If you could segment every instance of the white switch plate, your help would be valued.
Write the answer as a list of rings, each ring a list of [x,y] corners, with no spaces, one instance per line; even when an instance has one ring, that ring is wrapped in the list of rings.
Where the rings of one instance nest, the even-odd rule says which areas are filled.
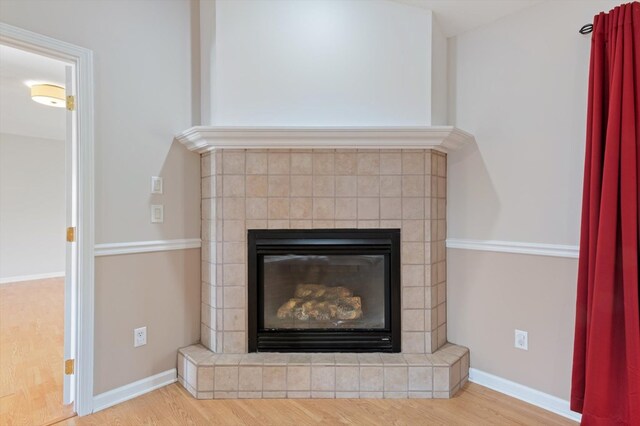
[[[142,328],[138,328],[134,329],[134,347],[137,347],[142,346],[147,344],[147,328],[145,327],[140,327]]]
[[[528,350],[528,332],[516,329],[515,332],[515,341],[514,345],[515,347],[516,348],[524,350]]]
[[[163,194],[163,177],[153,176],[151,178],[151,194]]]
[[[151,205],[151,223],[163,223],[164,219],[164,209],[163,205]]]

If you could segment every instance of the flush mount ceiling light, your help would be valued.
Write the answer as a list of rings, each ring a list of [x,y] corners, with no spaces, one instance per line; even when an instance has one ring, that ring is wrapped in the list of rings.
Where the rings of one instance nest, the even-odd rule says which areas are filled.
[[[31,96],[34,101],[48,106],[59,107],[65,107],[65,89],[60,86],[49,84],[37,84],[32,86],[31,87]]]

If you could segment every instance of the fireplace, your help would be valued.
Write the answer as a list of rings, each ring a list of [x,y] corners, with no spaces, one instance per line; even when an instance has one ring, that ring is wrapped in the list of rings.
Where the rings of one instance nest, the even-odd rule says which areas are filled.
[[[400,352],[400,229],[315,229],[311,230],[248,230],[248,289],[249,311],[248,345],[250,352]]]

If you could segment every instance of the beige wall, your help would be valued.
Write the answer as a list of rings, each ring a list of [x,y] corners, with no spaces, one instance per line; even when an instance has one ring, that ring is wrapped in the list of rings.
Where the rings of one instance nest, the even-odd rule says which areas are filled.
[[[199,341],[200,308],[200,249],[192,249],[129,255],[96,257],[95,362],[94,395],[176,367],[177,349]],[[133,348],[133,328],[147,326],[147,345],[137,348]]]
[[[450,341],[468,346],[471,352],[471,367],[511,380],[567,400],[569,397],[575,304],[575,281],[577,270],[577,259],[450,249],[447,252],[449,269],[448,282],[448,336]],[[529,334],[529,351],[514,348],[514,329],[526,330]]]
[[[54,1],[4,0],[0,4],[0,14],[3,22],[91,49],[94,53],[95,111],[96,243],[186,238],[197,238],[199,234],[199,157],[173,143],[173,136],[192,125],[191,24],[191,4],[188,0],[160,1],[58,0]],[[160,199],[165,205],[165,224],[150,224],[150,178],[153,174],[165,177],[165,195]]]
[[[578,34],[578,29],[600,11],[614,7],[618,2],[605,0],[543,2],[492,23],[449,40],[451,113],[453,124],[475,135],[477,146],[450,154],[448,166],[448,238],[489,240],[578,245],[590,38]],[[470,347],[472,367],[565,399],[569,399],[577,263],[575,259],[448,249],[448,333],[450,341]],[[529,332],[529,351],[514,349],[514,331],[516,327]]]
[[[174,136],[192,125],[199,99],[193,99],[192,86],[199,87],[198,74],[192,70],[191,60],[198,48],[192,44],[192,2],[187,0],[163,1],[57,0],[53,1],[1,0],[0,15],[2,22],[91,49],[94,53],[95,106],[95,181],[96,243],[195,238],[200,236],[199,157],[172,140]],[[99,393],[174,367],[177,347],[198,341],[200,267],[198,250],[97,258],[95,289],[95,392]],[[133,327],[149,326],[149,344],[142,348],[133,349]],[[150,224],[150,207],[152,203],[164,203],[165,223]],[[150,195],[150,178],[154,175],[164,176],[164,196]]]

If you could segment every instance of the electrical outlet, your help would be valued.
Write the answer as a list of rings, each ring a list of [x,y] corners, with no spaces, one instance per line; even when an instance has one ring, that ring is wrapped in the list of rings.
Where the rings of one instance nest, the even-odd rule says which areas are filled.
[[[153,176],[151,178],[151,194],[163,194],[163,177]]]
[[[515,345],[514,343],[515,348],[521,349],[524,350],[528,350],[528,332],[516,329],[515,332]]]
[[[140,327],[142,328],[138,328],[134,329],[134,347],[137,347],[142,346],[147,344],[147,328],[145,327]]]
[[[151,205],[151,223],[163,223],[164,219],[164,209],[163,205]]]

